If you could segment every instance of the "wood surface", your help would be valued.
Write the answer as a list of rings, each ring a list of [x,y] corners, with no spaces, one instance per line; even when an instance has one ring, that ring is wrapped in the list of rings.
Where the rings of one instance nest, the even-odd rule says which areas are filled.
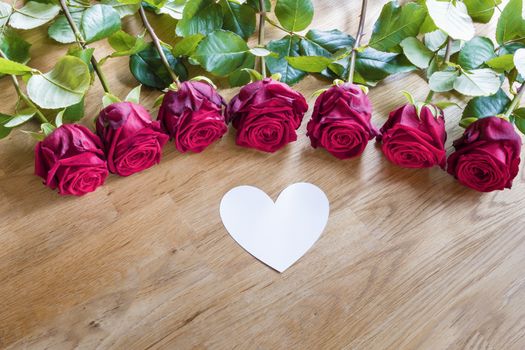
[[[312,150],[304,132],[311,108],[301,127],[299,141],[272,155],[234,146],[234,131],[201,154],[179,154],[168,144],[162,164],[129,178],[110,177],[104,187],[82,198],[61,197],[45,187],[33,173],[33,139],[17,131],[0,143],[0,348],[20,349],[390,349],[525,349],[525,174],[522,164],[512,190],[481,194],[463,187],[441,169],[407,170],[389,164],[373,141],[360,159],[340,161],[321,150]],[[230,188],[244,184],[258,186],[274,198],[288,185],[302,180],[315,184],[325,191],[331,203],[330,219],[323,235],[307,254],[282,275],[263,265],[239,247],[222,226],[218,210],[220,199]],[[428,91],[423,78],[413,73],[392,77],[370,91],[376,125],[382,125],[389,111],[404,102],[400,89],[411,91],[421,100]],[[316,0],[313,28],[326,29],[338,28],[353,34],[357,27],[360,1]],[[32,44],[32,65],[45,71],[68,47],[52,42],[42,28],[23,33]],[[128,58],[110,59],[104,67],[114,92],[122,97],[137,84],[128,69]],[[82,121],[89,126],[101,107],[101,89],[97,80],[87,99],[87,117]],[[447,150],[462,131],[457,125],[461,110],[452,107],[446,111],[448,135]],[[0,111],[9,112],[16,98],[9,79],[0,80]],[[150,17],[162,38],[168,42],[175,28],[170,20]],[[307,96],[328,83],[309,77],[295,87]],[[371,1],[369,5],[365,42],[384,1]],[[138,16],[125,21],[125,30],[138,34],[142,29]],[[159,92],[145,89],[141,100],[150,109]],[[105,41],[94,45],[98,58],[112,52]],[[495,24],[478,26],[478,32],[493,36]],[[225,98],[230,99],[238,89],[222,89]],[[281,33],[268,27],[268,38],[277,38]]]

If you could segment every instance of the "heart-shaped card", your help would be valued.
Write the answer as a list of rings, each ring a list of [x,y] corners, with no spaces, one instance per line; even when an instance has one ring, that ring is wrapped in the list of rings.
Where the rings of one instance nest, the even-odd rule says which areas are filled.
[[[223,224],[235,241],[256,258],[279,272],[283,272],[305,254],[319,238],[327,223],[329,212],[329,202],[324,192],[316,186],[309,183],[296,183],[283,190],[275,202],[263,191],[253,186],[241,186],[233,188],[225,194],[220,203],[220,213]]]

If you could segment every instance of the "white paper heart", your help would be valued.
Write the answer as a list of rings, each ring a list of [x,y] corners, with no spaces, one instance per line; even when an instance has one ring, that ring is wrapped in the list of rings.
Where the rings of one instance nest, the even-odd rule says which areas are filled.
[[[278,271],[283,272],[305,254],[312,245],[318,240],[326,225],[329,213],[329,202],[324,192],[316,186],[309,183],[295,183],[282,191],[275,203],[264,191],[252,186],[241,186],[233,188],[225,194],[220,203],[220,213],[223,224],[235,241],[256,258]]]

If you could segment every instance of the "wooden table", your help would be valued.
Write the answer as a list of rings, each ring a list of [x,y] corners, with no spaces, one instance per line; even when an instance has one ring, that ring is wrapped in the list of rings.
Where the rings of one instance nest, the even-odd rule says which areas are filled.
[[[160,165],[129,178],[110,177],[103,188],[82,198],[64,198],[44,187],[33,173],[33,140],[18,131],[0,143],[0,347],[40,349],[98,348],[137,349],[153,348],[268,349],[525,349],[525,177],[522,167],[513,189],[483,195],[463,187],[441,169],[405,170],[389,164],[373,141],[361,158],[342,162],[323,151],[310,148],[304,122],[297,142],[272,156],[234,146],[233,132],[201,154],[178,154],[170,143]],[[319,241],[301,260],[281,275],[259,262],[239,247],[223,228],[217,208],[224,192],[242,183],[258,186],[274,198],[289,184],[306,180],[324,189],[332,205],[328,226]],[[427,93],[426,83],[416,74],[394,76],[370,91],[376,124],[381,126],[390,110],[405,102],[399,89],[411,90],[421,100]],[[317,0],[313,28],[326,29],[337,27],[353,34],[357,26],[359,1]],[[49,40],[42,29],[23,33],[32,44],[32,65],[46,71],[67,48]],[[137,83],[129,72],[127,58],[110,60],[104,68],[115,93],[123,97]],[[86,124],[90,124],[100,108],[101,90],[97,81],[88,96]],[[447,109],[448,147],[462,131],[457,125],[460,109]],[[7,78],[0,82],[1,111],[8,112],[16,96]],[[307,96],[327,83],[308,77],[296,87]],[[161,37],[168,40],[174,29],[171,21],[153,19]],[[368,35],[384,1],[372,1],[366,26]],[[142,30],[138,18],[127,18],[125,28],[132,33]],[[142,102],[150,109],[159,92],[145,90]],[[105,41],[95,45],[99,58],[111,52]],[[477,28],[480,33],[494,33],[495,23]],[[222,90],[228,100],[238,90]],[[269,29],[271,39],[281,34]]]

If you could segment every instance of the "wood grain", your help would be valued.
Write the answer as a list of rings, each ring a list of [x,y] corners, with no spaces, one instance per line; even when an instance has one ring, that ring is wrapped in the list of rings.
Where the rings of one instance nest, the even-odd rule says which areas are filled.
[[[33,140],[18,131],[0,143],[0,347],[15,349],[157,349],[341,349],[525,349],[525,174],[522,168],[512,190],[481,195],[463,187],[441,169],[407,170],[390,165],[372,141],[361,158],[342,162],[323,151],[311,149],[305,135],[305,121],[298,142],[271,156],[235,146],[233,132],[201,154],[178,154],[170,144],[160,165],[129,178],[110,177],[103,189],[82,198],[63,198],[44,187],[33,173]],[[258,186],[274,198],[288,185],[300,181],[312,182],[323,189],[331,202],[330,220],[322,238],[301,260],[281,275],[252,258],[229,237],[218,216],[219,200],[228,189],[243,183]],[[394,76],[370,91],[376,125],[382,125],[389,111],[404,102],[400,89],[410,90],[420,100],[427,94],[427,86],[417,73]],[[357,27],[359,1],[315,0],[314,28],[327,29],[337,27],[352,34]],[[49,40],[42,29],[23,33],[32,44],[32,65],[44,71],[68,49]],[[104,67],[114,92],[122,97],[137,84],[129,72],[127,58],[109,60]],[[101,89],[97,81],[88,96],[85,123],[89,126],[100,108]],[[16,96],[7,79],[0,80],[1,111],[9,112]],[[460,109],[447,109],[448,148],[461,131],[457,125]],[[151,17],[162,39],[168,41],[174,29],[172,21]],[[327,83],[310,77],[296,86],[306,97]],[[366,27],[369,32],[385,1],[372,1]],[[125,29],[135,34],[143,29],[137,18],[126,19]],[[148,90],[143,93],[143,103],[150,108],[159,92]],[[94,44],[98,58],[110,53],[107,43]],[[495,22],[477,29],[493,38]],[[238,90],[225,88],[222,92],[228,100]],[[275,38],[282,34],[269,28],[268,38]]]

